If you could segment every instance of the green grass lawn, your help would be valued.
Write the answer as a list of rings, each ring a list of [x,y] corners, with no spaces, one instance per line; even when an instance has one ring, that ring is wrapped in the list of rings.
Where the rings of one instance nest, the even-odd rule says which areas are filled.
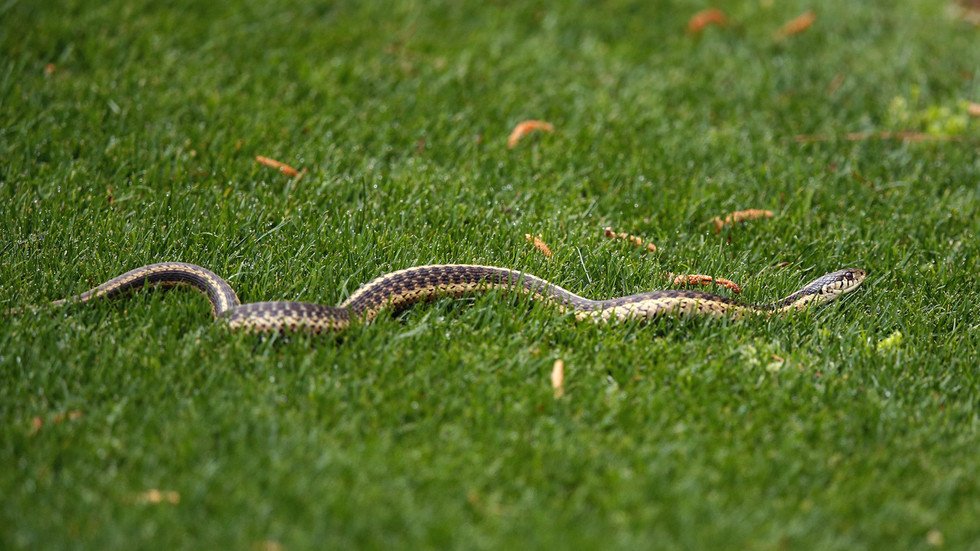
[[[670,287],[669,272],[711,274],[739,281],[746,301],[774,301],[824,272],[854,265],[870,271],[862,288],[838,303],[785,318],[592,325],[504,292],[463,300],[441,300],[334,336],[263,340],[229,332],[211,321],[204,299],[192,292],[146,292],[128,299],[0,317],[0,548],[495,548],[503,546],[734,549],[977,549],[980,544],[980,159],[980,119],[966,116],[966,101],[980,101],[980,29],[952,17],[947,2],[724,2],[731,24],[690,37],[685,26],[702,2],[342,2],[7,1],[0,3],[0,311],[64,298],[145,263],[174,260],[203,264],[229,280],[244,301],[301,300],[333,304],[383,272],[428,263],[485,263],[525,270],[592,298]],[[776,216],[714,233],[711,218],[745,208],[770,209]],[[556,132],[531,135],[510,151],[506,135],[524,119],[547,119]],[[780,25],[811,7],[818,19],[807,32],[784,39],[773,37]],[[654,255],[602,235],[605,225],[642,236],[660,247]],[[928,140],[843,139],[848,132],[922,132]],[[254,162],[261,154],[309,171],[296,181]],[[559,357],[566,364],[566,394],[555,400],[548,375]],[[539,234],[555,253],[547,259],[523,238]],[[162,503],[145,503],[150,489],[164,491]],[[799,144],[800,133],[824,138]]]

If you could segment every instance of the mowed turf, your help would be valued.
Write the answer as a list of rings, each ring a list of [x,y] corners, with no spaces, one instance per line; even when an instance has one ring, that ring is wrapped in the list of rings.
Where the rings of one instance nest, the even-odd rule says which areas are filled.
[[[701,2],[196,2],[10,0],[0,7],[0,311],[0,548],[489,548],[506,547],[762,549],[976,549],[980,539],[980,306],[980,120],[966,115],[966,101],[980,101],[980,29],[956,19],[946,2],[725,2],[730,24],[690,37],[685,26]],[[362,283],[390,270],[431,263],[483,263],[522,269],[592,298],[612,297],[670,286],[669,272],[715,274],[741,283],[745,301],[774,301],[827,271],[854,266],[870,272],[862,288],[837,304],[784,318],[589,325],[507,292],[425,305],[334,336],[263,339],[231,333],[210,320],[206,302],[192,291],[152,291],[116,301],[14,314],[6,311],[74,294],[142,264],[166,260],[198,263],[229,279],[244,301],[294,300],[337,304]],[[774,216],[714,233],[711,218],[745,208],[770,209]],[[507,150],[508,132],[526,118],[555,125]],[[817,21],[802,34],[777,39],[779,25],[812,8]],[[659,247],[654,254],[602,235],[605,225],[640,236]],[[924,132],[927,140],[844,139],[847,133]],[[254,162],[265,155],[308,171],[297,181]],[[549,376],[556,358],[565,362],[565,396],[555,400]],[[539,235],[555,253],[548,259],[524,239]]]

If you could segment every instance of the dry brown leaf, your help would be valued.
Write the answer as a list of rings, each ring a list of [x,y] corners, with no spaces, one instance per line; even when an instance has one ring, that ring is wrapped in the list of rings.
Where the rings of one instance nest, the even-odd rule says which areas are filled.
[[[957,5],[951,5],[950,8],[954,16],[958,17],[967,22],[974,25],[980,26],[980,1],[976,0],[958,0]]]
[[[612,227],[607,227],[603,230],[605,237],[612,239],[618,239],[627,241],[637,247],[645,248],[649,252],[656,252],[657,248],[655,244],[651,242],[646,242],[643,238],[623,232],[617,233]]]
[[[862,132],[854,133],[849,133],[844,136],[847,141],[863,141],[871,138],[888,139],[895,139],[910,142],[922,142],[937,139],[941,139],[942,137],[919,132],[905,131],[889,132],[867,133]]]
[[[545,256],[550,258],[553,254],[551,250],[547,244],[538,236],[533,236],[530,234],[525,234],[525,239],[532,244],[536,248]]]
[[[177,491],[168,490],[150,489],[137,495],[135,500],[139,503],[150,504],[167,503],[175,505],[180,502],[180,495]]]
[[[262,156],[256,156],[255,159],[258,163],[268,167],[273,168],[279,171],[283,174],[291,178],[295,178],[306,172],[305,171],[301,172],[291,166],[276,160]]]
[[[763,218],[771,218],[774,216],[772,211],[759,209],[749,209],[730,213],[723,219],[719,217],[714,218],[712,222],[715,227],[715,233],[719,233],[726,225],[730,225],[745,221]]]
[[[512,150],[526,134],[531,132],[538,131],[550,133],[554,131],[554,126],[547,122],[539,120],[527,120],[519,123],[515,126],[508,138],[507,147]]]
[[[556,359],[553,365],[551,376],[551,383],[554,390],[554,396],[556,399],[561,398],[564,394],[564,362],[560,359]]]
[[[53,416],[51,422],[55,424],[60,424],[67,420],[75,421],[83,416],[82,412],[78,410],[71,410],[71,411],[59,413]],[[44,424],[43,418],[39,416],[34,416],[31,421],[31,428],[29,432],[30,435],[35,435],[43,428]]]
[[[705,285],[716,284],[730,289],[735,293],[741,293],[742,289],[739,285],[732,281],[724,278],[718,278],[706,275],[696,274],[691,274],[687,275],[679,275],[673,278],[673,285],[677,286],[682,285]]]
[[[712,25],[723,26],[727,25],[728,21],[726,14],[722,10],[715,8],[710,8],[698,12],[691,17],[688,23],[687,30],[689,34],[698,34],[703,31],[705,27]]]
[[[783,38],[795,35],[803,32],[810,28],[816,19],[816,15],[811,9],[786,23],[775,33],[777,38]]]
[[[967,106],[967,112],[970,116],[975,117],[980,117],[980,103],[970,102]]]
[[[49,63],[45,65],[44,69],[44,73],[46,76],[50,76],[54,74],[57,70],[57,66],[53,63]]]
[[[833,96],[837,92],[844,83],[846,79],[845,75],[841,73],[837,73],[830,82],[827,87],[827,96]]]
[[[258,541],[253,544],[253,549],[256,551],[283,551],[284,549],[283,545],[277,541],[273,540],[261,540],[263,541]]]
[[[59,413],[54,416],[53,421],[55,424],[59,424],[66,420],[76,420],[82,417],[82,412],[78,410],[73,410],[63,413]]]

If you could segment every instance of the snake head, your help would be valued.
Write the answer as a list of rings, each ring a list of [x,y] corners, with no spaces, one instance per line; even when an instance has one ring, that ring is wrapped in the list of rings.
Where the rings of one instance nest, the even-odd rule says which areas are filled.
[[[847,268],[827,274],[813,281],[804,287],[804,293],[810,295],[815,295],[816,299],[822,302],[829,302],[844,294],[854,291],[864,280],[867,274],[865,270],[857,268]]]
[[[822,276],[812,281],[796,292],[771,306],[770,308],[775,311],[798,310],[805,308],[811,305],[828,303],[843,295],[856,289],[866,277],[866,272],[862,269],[850,268],[836,271]]]

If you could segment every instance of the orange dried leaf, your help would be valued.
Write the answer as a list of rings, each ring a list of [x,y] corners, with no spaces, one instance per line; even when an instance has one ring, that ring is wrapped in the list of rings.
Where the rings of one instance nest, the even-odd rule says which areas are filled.
[[[548,246],[541,238],[537,236],[533,236],[529,234],[525,234],[525,239],[546,256],[550,258],[553,254]]]
[[[141,493],[136,496],[136,501],[140,503],[147,504],[169,503],[175,505],[180,502],[180,495],[177,491],[168,490],[150,489],[142,493]]]
[[[44,69],[44,73],[46,76],[50,76],[54,74],[57,70],[57,66],[53,63],[49,63],[45,65]]]
[[[685,275],[676,275],[673,280],[673,285],[677,286],[682,285],[705,284],[713,279],[709,276],[697,274],[689,274]]]
[[[710,25],[725,26],[728,22],[727,16],[722,10],[715,8],[710,8],[698,12],[691,17],[688,23],[687,30],[689,34],[699,34],[706,27]]]
[[[507,147],[512,150],[526,134],[534,131],[549,132],[554,132],[554,126],[547,122],[539,120],[527,120],[519,123],[515,126],[508,138]]]
[[[649,252],[656,252],[657,248],[655,244],[651,242],[646,242],[643,238],[624,232],[617,233],[612,227],[607,227],[603,229],[605,237],[612,239],[618,239],[627,241],[637,247],[645,248]]]
[[[33,435],[38,433],[43,426],[43,421],[41,417],[35,416],[31,421],[31,427],[30,434]]]
[[[285,175],[291,178],[294,178],[300,175],[301,173],[293,167],[279,161],[263,156],[256,156],[255,158],[257,162],[265,166],[276,169]]]
[[[816,15],[812,10],[808,10],[799,16],[785,23],[776,33],[777,38],[783,38],[795,35],[803,32],[810,28],[816,19]]]
[[[742,289],[738,284],[732,281],[725,278],[715,278],[715,283],[730,289],[735,293],[741,293]]]
[[[747,209],[730,213],[723,219],[717,217],[712,220],[715,229],[715,233],[719,233],[724,226],[735,224],[740,222],[762,218],[773,218],[773,212],[768,210],[756,209]]]
[[[554,362],[551,374],[551,382],[554,392],[554,396],[556,399],[561,398],[564,394],[564,363],[562,359],[558,359]]]
[[[733,281],[723,278],[717,278],[710,276],[698,274],[692,274],[688,275],[679,275],[673,278],[673,285],[677,286],[682,285],[709,285],[713,283],[730,289],[736,293],[740,293],[742,290],[740,286]]]
[[[980,117],[980,103],[970,102],[967,106],[967,112],[970,116],[975,117]]]

